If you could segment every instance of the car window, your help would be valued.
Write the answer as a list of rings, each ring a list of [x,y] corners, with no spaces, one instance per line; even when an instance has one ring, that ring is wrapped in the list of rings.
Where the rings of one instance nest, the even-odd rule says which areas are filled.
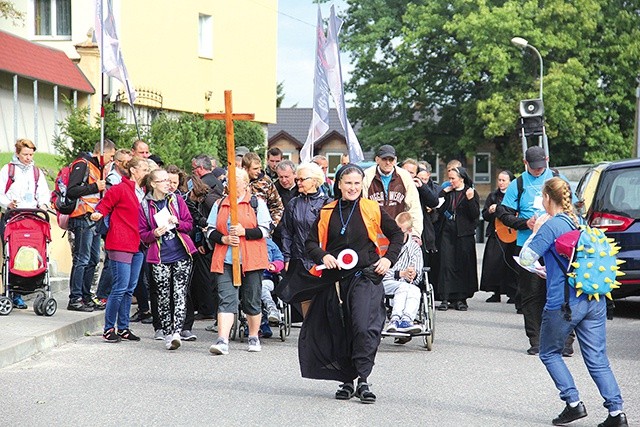
[[[602,184],[598,190],[598,197],[602,203],[602,210],[605,211],[618,213],[631,218],[640,218],[640,168],[607,171],[602,180]]]

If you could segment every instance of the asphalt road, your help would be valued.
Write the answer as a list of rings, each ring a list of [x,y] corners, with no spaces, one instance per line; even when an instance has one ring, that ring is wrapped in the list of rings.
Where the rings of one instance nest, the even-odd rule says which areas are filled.
[[[407,425],[442,426],[527,426],[550,425],[550,420],[564,407],[539,358],[524,354],[527,346],[520,315],[516,314],[512,305],[484,303],[487,293],[479,292],[471,302],[467,313],[452,311],[437,313],[434,349],[430,353],[413,341],[404,346],[394,345],[389,338],[382,340],[375,368],[370,380],[379,400],[374,405],[365,405],[354,399],[346,402],[333,399],[336,383],[301,379],[298,367],[295,328],[286,343],[275,339],[264,340],[262,353],[247,353],[245,344],[232,341],[230,355],[213,357],[208,351],[214,335],[203,330],[208,322],[196,322],[197,342],[184,342],[180,350],[168,352],[161,342],[153,341],[151,325],[139,325],[135,331],[144,338],[138,343],[107,344],[98,336],[89,336],[0,370],[3,397],[0,406],[0,424],[11,426],[90,425],[94,426],[169,425],[275,426],[280,425],[312,426]],[[623,316],[608,323],[609,356],[622,389],[631,426],[640,424],[640,357],[637,350],[640,337],[640,300],[619,303],[619,311]],[[590,416],[571,424],[577,426],[593,426],[605,419],[606,411],[578,353],[567,361],[573,373]]]

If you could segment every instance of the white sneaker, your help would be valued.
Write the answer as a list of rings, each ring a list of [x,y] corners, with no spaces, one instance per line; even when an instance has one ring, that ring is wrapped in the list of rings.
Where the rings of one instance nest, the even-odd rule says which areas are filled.
[[[218,339],[215,344],[211,345],[209,350],[211,354],[218,355],[227,355],[229,352],[229,347],[228,343],[223,340],[225,339],[219,338]]]
[[[154,335],[154,340],[160,340],[158,341],[164,340],[164,333],[162,329],[157,329],[159,330],[155,330]]]
[[[165,347],[169,350],[175,350],[180,347],[181,343],[180,334],[176,332],[173,335],[169,335],[165,336]]]
[[[276,307],[275,306],[268,309],[268,322],[273,325],[273,324],[277,325],[280,321],[280,313]]]
[[[261,346],[260,341],[258,337],[249,337],[248,340],[248,351],[251,352],[260,352],[261,350]]]

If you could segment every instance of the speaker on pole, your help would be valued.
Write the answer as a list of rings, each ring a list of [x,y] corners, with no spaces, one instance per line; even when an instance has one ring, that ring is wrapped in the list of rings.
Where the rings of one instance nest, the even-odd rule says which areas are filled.
[[[543,117],[544,115],[544,107],[542,99],[529,99],[527,100],[522,100],[520,103],[520,114],[522,118]]]

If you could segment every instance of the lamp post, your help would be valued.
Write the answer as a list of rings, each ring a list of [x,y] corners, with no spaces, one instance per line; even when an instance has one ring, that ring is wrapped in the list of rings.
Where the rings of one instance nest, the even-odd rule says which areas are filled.
[[[543,99],[543,61],[540,52],[525,39],[521,37],[514,37],[511,39],[511,43],[518,47],[523,48],[528,48],[534,51],[538,57],[539,61],[540,71],[540,79],[539,98],[542,103]],[[549,151],[548,142],[545,130],[543,124],[542,129],[542,134],[539,139],[539,145],[542,145],[548,159],[549,156]],[[527,147],[526,138],[523,137],[522,143],[523,147],[523,155],[525,154]],[[549,166],[549,162],[547,159],[547,167]]]
[[[520,37],[514,37],[511,39],[511,43],[518,47],[523,48],[528,48],[534,51],[537,55],[539,59],[540,71],[540,83],[539,96],[540,100],[543,100],[543,61],[540,52],[525,39]]]

